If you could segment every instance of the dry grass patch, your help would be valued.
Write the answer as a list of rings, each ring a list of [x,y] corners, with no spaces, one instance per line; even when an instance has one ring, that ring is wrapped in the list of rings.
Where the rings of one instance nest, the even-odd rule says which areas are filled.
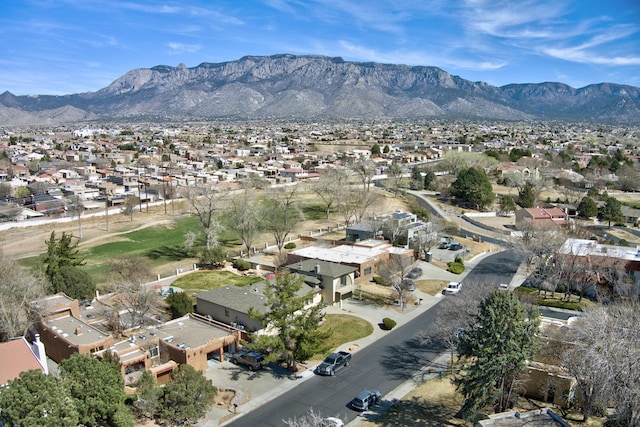
[[[416,287],[421,291],[433,296],[440,294],[445,287],[450,282],[446,280],[416,280],[415,283]]]

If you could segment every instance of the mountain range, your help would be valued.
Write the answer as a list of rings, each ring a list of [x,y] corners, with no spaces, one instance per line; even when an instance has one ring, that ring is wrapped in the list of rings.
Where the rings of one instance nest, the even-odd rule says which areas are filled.
[[[203,63],[190,69],[181,64],[176,67],[162,65],[130,71],[99,91],[58,96],[48,95],[16,96],[8,92],[0,93],[0,125],[25,124],[54,124],[105,119],[149,119],[278,118],[308,119],[369,118],[444,118],[522,120],[539,119],[612,123],[637,123],[640,111],[640,87],[609,83],[593,84],[577,89],[561,83],[514,84],[498,87],[482,82],[474,82],[452,75],[437,67],[351,62],[336,57],[283,55],[269,56],[247,56],[237,60],[220,63]]]

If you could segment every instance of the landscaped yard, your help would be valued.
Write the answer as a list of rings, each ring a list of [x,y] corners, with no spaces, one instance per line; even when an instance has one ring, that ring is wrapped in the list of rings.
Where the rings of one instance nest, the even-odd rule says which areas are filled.
[[[213,289],[225,286],[246,286],[253,283],[259,282],[265,279],[258,276],[241,276],[225,270],[219,271],[198,271],[181,277],[172,283],[172,286],[180,288],[189,293],[199,292]]]
[[[331,335],[325,340],[323,353],[317,357],[322,358],[342,344],[363,338],[373,333],[373,325],[362,318],[350,315],[336,314],[327,314],[320,328],[321,331],[331,331]]]

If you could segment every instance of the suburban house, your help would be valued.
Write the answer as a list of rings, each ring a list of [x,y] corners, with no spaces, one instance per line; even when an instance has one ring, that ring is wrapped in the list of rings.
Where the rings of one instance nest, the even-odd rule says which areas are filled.
[[[568,225],[568,214],[561,209],[553,207],[551,208],[541,208],[525,208],[515,211],[516,226],[529,226],[547,228],[551,226],[563,226]]]
[[[572,262],[582,262],[586,266],[588,270],[593,270],[592,266],[596,266],[607,267],[609,271],[618,270],[627,275],[631,289],[629,289],[630,294],[640,295],[640,247],[630,247],[601,244],[591,240],[570,238],[566,240],[562,247],[558,251],[557,257],[570,257]],[[600,272],[594,271],[597,276],[595,282],[606,284],[607,278],[599,276]]]
[[[24,337],[14,339],[0,343],[0,375],[0,388],[5,385],[10,381],[18,378],[21,373],[30,370],[39,370],[45,374],[49,374],[44,345],[39,339],[39,335],[36,335],[33,343],[29,343]]]
[[[288,253],[288,260],[289,264],[294,264],[297,262],[307,260],[317,260],[330,262],[355,267],[355,283],[367,282],[373,278],[381,264],[388,260],[392,256],[396,256],[402,259],[401,263],[409,265],[413,262],[413,251],[408,249],[400,248],[392,246],[388,241],[375,239],[370,239],[364,241],[348,244],[343,244],[334,247],[320,246],[311,246],[299,249]],[[343,293],[342,298],[346,297]]]
[[[417,220],[417,215],[409,212],[395,211],[395,212],[378,216],[371,217],[360,223],[347,227],[346,232],[346,241],[353,242],[358,242],[362,240],[373,239],[382,236],[389,241],[399,245],[406,246],[421,233],[431,233],[432,229],[431,223],[422,222]]]
[[[238,347],[241,337],[241,330],[196,314],[192,314],[164,323],[124,332],[124,340],[115,342],[114,336],[103,331],[98,327],[99,321],[90,324],[83,320],[78,301],[63,294],[58,294],[34,302],[33,306],[41,313],[41,320],[36,326],[45,346],[47,356],[58,363],[77,353],[103,358],[107,352],[117,356],[121,366],[121,371],[127,385],[135,384],[141,373],[146,370],[154,376],[161,384],[170,380],[173,370],[181,364],[189,364],[197,370],[204,371],[208,366],[208,361],[213,359],[224,360],[224,353],[228,351],[232,352]],[[88,320],[95,317],[83,313]]]
[[[265,281],[241,287],[235,286],[225,286],[196,294],[197,314],[224,324],[231,325],[231,327],[254,332],[262,329],[262,324],[257,320],[249,317],[249,310],[253,309],[259,312],[265,312],[267,300],[264,294],[266,287]],[[299,298],[304,298],[307,306],[322,303],[322,290],[320,286],[320,280],[314,277],[305,276],[305,282],[297,294]],[[266,280],[274,280],[274,276]]]
[[[290,264],[285,267],[292,272],[304,275],[309,278],[316,277],[322,290],[322,300],[326,305],[337,303],[342,307],[342,301],[344,297],[351,295],[357,286],[355,282],[355,273],[358,269],[352,266],[319,260],[307,259]]]

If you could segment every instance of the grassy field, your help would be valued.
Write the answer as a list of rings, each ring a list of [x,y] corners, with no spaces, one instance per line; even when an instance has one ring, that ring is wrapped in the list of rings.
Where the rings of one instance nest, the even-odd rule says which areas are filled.
[[[199,271],[181,277],[172,283],[173,286],[183,289],[186,292],[191,293],[209,290],[225,286],[246,286],[252,283],[263,281],[262,277],[239,276],[229,271]]]

